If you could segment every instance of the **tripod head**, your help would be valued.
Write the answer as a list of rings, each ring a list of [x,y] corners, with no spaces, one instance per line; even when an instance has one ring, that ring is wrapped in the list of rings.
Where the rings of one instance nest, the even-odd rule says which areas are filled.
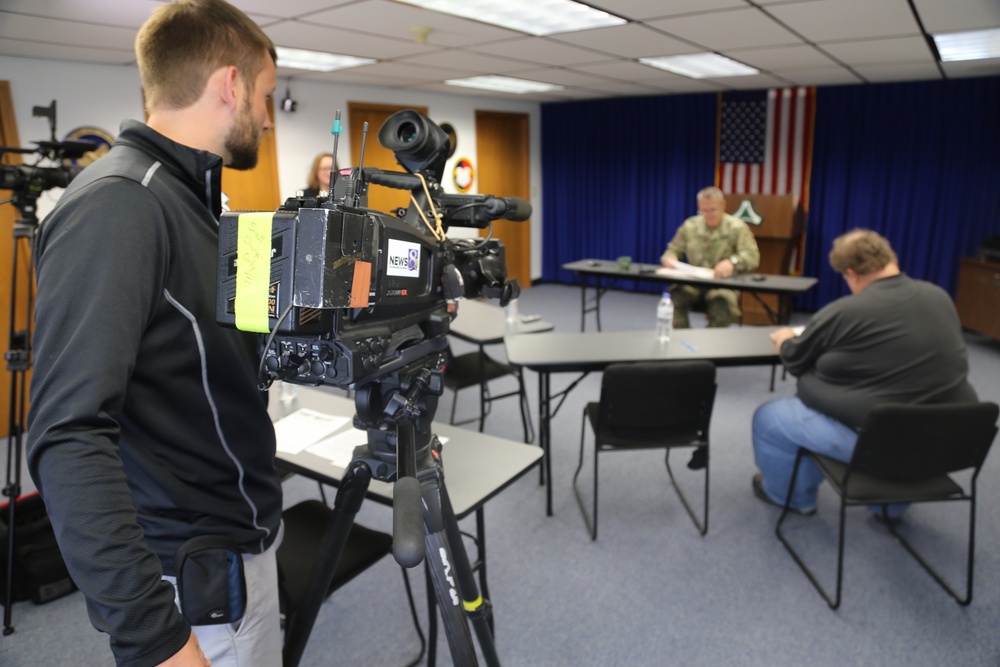
[[[439,397],[443,392],[444,353],[439,351],[415,362],[402,369],[384,375],[357,389],[355,399],[357,412],[354,421],[355,428],[367,430],[369,444],[355,449],[353,460],[366,463],[376,479],[393,482],[393,553],[397,563],[406,567],[418,565],[424,558],[424,530],[420,483],[417,478],[418,463],[435,465],[431,453],[436,440],[431,428]]]

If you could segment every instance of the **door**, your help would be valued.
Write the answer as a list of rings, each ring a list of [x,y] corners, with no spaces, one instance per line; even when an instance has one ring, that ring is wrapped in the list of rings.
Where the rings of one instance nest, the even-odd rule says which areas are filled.
[[[427,107],[401,106],[356,102],[348,102],[348,129],[350,138],[352,162],[350,166],[357,166],[361,158],[361,151],[364,123],[368,122],[368,133],[365,142],[364,166],[390,171],[404,171],[397,161],[392,151],[383,147],[378,140],[378,132],[385,120],[394,113],[407,109],[412,109],[427,116]],[[405,208],[409,206],[410,191],[389,188],[377,185],[370,185],[368,207],[390,215],[395,208]]]
[[[10,336],[11,328],[17,334],[26,330],[28,319],[29,290],[34,290],[29,236],[15,239],[15,220],[21,215],[12,204],[2,204],[0,210],[0,270],[5,278],[0,285],[0,345],[4,353],[13,349],[26,350],[29,342],[19,338],[12,343]],[[0,146],[19,147],[20,143],[9,81],[0,81]],[[10,425],[10,404],[11,376],[5,364],[0,375],[0,437],[7,437]],[[4,153],[3,163],[10,165],[22,163],[21,155],[14,153]],[[27,404],[27,397],[19,392],[22,386],[26,388],[30,379],[30,370],[25,374],[23,386],[19,377],[16,392],[20,399],[23,395],[25,411]],[[15,409],[18,426],[25,426],[21,410],[18,405]],[[13,194],[8,190],[0,190],[0,200],[5,200]],[[16,251],[17,275],[12,274]],[[9,319],[13,311],[13,328]],[[13,286],[7,281],[11,278],[14,282]]]
[[[515,196],[530,201],[530,181],[529,120],[527,114],[476,110],[476,128],[479,192],[500,197]],[[509,280],[515,278],[522,287],[529,287],[531,283],[531,226],[531,221],[515,222],[497,219],[493,224],[493,236],[504,243]]]

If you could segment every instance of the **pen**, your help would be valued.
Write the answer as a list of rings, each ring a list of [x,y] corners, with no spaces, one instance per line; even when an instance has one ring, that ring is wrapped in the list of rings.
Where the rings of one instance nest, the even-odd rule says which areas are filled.
[[[697,348],[688,342],[682,340],[681,343],[682,345],[691,351],[697,353]]]

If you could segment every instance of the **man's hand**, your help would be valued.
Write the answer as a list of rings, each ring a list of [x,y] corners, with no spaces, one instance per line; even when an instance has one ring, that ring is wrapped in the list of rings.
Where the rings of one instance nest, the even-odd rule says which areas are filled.
[[[207,659],[201,649],[196,636],[192,630],[189,639],[182,649],[165,661],[161,663],[158,667],[210,667],[211,661]]]
[[[769,337],[775,344],[776,349],[779,353],[783,342],[796,336],[795,332],[789,327],[784,327],[771,333]]]
[[[667,255],[661,259],[663,266],[670,268],[676,268],[677,264],[677,258],[672,255]]]
[[[731,260],[727,258],[720,261],[714,268],[714,274],[716,278],[727,278],[733,275],[735,267]]]

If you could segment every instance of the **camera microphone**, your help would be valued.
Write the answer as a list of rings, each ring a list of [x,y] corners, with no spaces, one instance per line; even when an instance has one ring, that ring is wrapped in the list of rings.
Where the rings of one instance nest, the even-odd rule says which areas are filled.
[[[524,221],[529,219],[532,213],[532,206],[527,200],[517,197],[490,197],[482,204],[485,210],[492,218],[501,218],[513,221]]]

